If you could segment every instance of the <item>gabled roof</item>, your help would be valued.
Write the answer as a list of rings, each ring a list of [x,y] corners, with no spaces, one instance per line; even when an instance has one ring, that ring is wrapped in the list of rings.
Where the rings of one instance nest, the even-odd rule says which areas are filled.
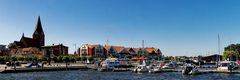
[[[14,41],[15,44],[19,47],[25,46],[22,44],[24,43],[22,43],[18,41]]]
[[[125,48],[119,53],[131,53],[129,52],[130,48]]]
[[[125,47],[123,46],[116,46],[106,45],[104,46],[103,46],[107,51],[111,49],[112,48],[113,49],[118,53],[122,52],[123,49],[124,51]]]
[[[62,44],[57,44],[59,45],[54,45],[42,46],[40,47],[44,48],[57,47],[61,46],[64,47],[68,48],[69,47]]]
[[[103,47],[107,50],[108,50],[112,47],[109,45],[104,45]]]
[[[22,37],[21,41],[19,42],[22,42],[22,39],[27,45],[27,47],[36,46],[37,45],[36,40],[33,39],[28,37]]]
[[[120,53],[123,49],[124,51],[124,47],[122,46],[112,46],[113,49],[116,50],[117,53]]]
[[[136,52],[137,52],[142,48],[131,48]]]
[[[88,44],[86,45],[90,48],[95,48],[99,45],[92,44]]]
[[[145,51],[148,53],[158,53],[158,49],[153,47],[149,48],[148,46],[146,49],[145,47]]]

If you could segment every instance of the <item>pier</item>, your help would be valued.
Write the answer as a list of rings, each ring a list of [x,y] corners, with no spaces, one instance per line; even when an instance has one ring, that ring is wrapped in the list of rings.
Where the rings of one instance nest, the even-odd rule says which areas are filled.
[[[70,64],[66,66],[66,64],[64,63],[54,63],[51,65],[47,65],[43,67],[36,67],[26,68],[26,65],[18,66],[14,69],[14,67],[9,67],[2,65],[0,67],[0,73],[13,73],[28,72],[33,72],[48,71],[57,71],[72,70],[83,70],[92,69],[86,66],[88,65],[84,64]]]

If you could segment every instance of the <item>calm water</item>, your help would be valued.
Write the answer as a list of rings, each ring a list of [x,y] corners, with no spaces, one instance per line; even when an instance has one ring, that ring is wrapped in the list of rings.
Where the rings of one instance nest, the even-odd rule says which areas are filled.
[[[152,74],[148,73],[140,74],[128,72],[106,72],[88,71],[57,71],[55,72],[38,72],[20,73],[11,73],[1,74],[0,72],[0,80],[239,80],[240,78],[240,74],[204,74],[191,76],[187,75],[183,75],[179,72],[175,72],[159,73]]]

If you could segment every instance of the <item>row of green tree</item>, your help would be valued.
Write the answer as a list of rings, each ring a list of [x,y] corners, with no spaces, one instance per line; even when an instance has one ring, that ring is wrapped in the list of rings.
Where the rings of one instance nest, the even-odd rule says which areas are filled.
[[[9,61],[36,61],[40,62],[44,61],[48,61],[50,60],[56,62],[63,62],[67,61],[70,62],[83,61],[87,61],[87,58],[91,63],[91,61],[95,60],[91,57],[88,58],[86,57],[72,56],[55,56],[50,58],[43,56],[39,57],[35,57],[21,56],[12,56],[14,57],[8,56],[0,56],[0,62],[3,63]]]

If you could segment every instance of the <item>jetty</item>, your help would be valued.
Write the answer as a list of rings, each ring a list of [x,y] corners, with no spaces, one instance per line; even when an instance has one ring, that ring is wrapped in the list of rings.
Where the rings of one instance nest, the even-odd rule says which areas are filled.
[[[74,64],[76,63],[72,64],[72,63],[67,65],[67,67],[65,63],[54,63],[50,65],[45,65],[41,67],[35,67],[27,68],[26,65],[18,66],[15,68],[13,66],[7,67],[9,66],[0,65],[0,73],[12,73],[27,72],[33,72],[48,71],[57,71],[72,70],[83,70],[92,69],[88,67],[87,68],[87,64]]]

